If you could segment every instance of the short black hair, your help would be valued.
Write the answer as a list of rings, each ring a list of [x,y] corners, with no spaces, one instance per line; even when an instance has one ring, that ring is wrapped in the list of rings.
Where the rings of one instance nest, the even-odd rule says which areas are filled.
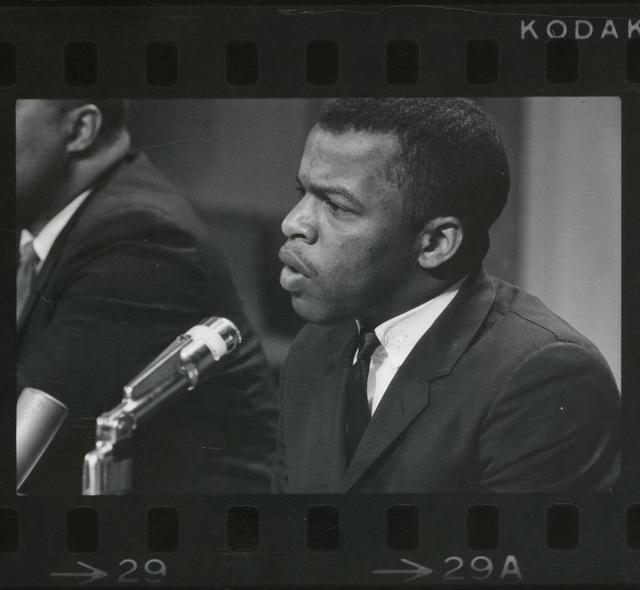
[[[495,124],[486,112],[472,100],[460,98],[344,98],[330,103],[320,115],[318,125],[325,130],[337,134],[352,131],[393,134],[399,139],[400,151],[391,166],[399,186],[407,200],[407,211],[413,229],[418,231],[432,218],[451,215],[459,218],[466,233],[455,265],[465,269],[483,259],[489,247],[488,230],[505,206],[510,185],[509,167],[503,144]]]

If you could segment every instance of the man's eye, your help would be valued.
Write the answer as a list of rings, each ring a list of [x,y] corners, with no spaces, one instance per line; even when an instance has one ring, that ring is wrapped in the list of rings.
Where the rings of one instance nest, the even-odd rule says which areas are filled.
[[[325,202],[330,209],[334,212],[339,213],[344,213],[349,211],[335,202],[329,199],[326,199]]]

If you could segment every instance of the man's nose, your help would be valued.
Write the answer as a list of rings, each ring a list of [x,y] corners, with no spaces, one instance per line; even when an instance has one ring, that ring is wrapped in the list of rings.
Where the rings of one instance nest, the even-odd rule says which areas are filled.
[[[312,197],[307,195],[301,199],[287,215],[282,222],[281,227],[283,234],[290,240],[297,238],[304,240],[305,242],[312,243],[316,241],[318,236]]]

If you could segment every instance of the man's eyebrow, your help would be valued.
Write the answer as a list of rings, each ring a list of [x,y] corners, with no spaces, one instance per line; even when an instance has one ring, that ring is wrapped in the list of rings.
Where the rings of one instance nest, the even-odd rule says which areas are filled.
[[[363,206],[359,199],[348,189],[342,185],[338,184],[332,185],[321,185],[313,183],[306,183],[306,185],[311,192],[320,195],[326,195],[337,194],[342,196],[355,205],[359,207]],[[305,185],[297,175],[296,178],[296,182],[301,186]]]

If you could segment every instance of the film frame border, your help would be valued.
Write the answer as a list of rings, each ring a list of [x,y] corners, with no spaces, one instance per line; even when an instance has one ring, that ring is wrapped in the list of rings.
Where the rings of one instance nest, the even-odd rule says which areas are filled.
[[[138,98],[306,97],[419,95],[512,96],[620,96],[622,101],[623,239],[623,482],[617,493],[611,496],[560,497],[526,494],[527,513],[522,514],[523,496],[300,497],[187,497],[143,498],[107,498],[39,499],[14,497],[10,475],[2,496],[1,522],[17,522],[18,538],[0,538],[0,569],[7,585],[55,584],[45,570],[88,559],[108,561],[113,547],[141,571],[147,563],[164,555],[174,586],[208,583],[297,585],[313,576],[324,585],[375,583],[367,563],[397,563],[400,556],[426,563],[444,542],[451,556],[462,558],[466,578],[457,583],[478,582],[468,574],[470,561],[484,552],[470,546],[465,524],[470,506],[493,506],[499,511],[498,544],[483,551],[492,556],[523,555],[523,581],[541,583],[580,582],[618,583],[640,581],[638,469],[638,401],[632,398],[640,373],[634,358],[640,322],[634,304],[640,291],[636,269],[640,245],[637,232],[640,175],[634,163],[640,154],[639,40],[601,37],[608,20],[629,31],[629,20],[640,21],[640,10],[630,5],[533,6],[361,7],[128,7],[46,9],[4,8],[0,36],[0,109],[6,144],[0,147],[0,186],[4,195],[13,195],[14,140],[13,109],[16,97],[115,96]],[[15,239],[7,222],[3,234],[5,274],[2,311],[8,335],[0,348],[4,360],[16,362],[12,339]],[[549,548],[549,507],[576,505],[580,532],[577,548]],[[414,506],[418,513],[417,546],[391,549],[384,515],[394,506]],[[230,511],[237,507],[259,507],[259,520],[248,537],[259,531],[258,545],[229,544],[226,535]],[[149,507],[178,509],[179,544],[149,534]],[[98,508],[99,537],[94,551],[73,551],[65,530],[86,527],[93,511],[66,512],[81,507]],[[307,510],[317,505],[336,508],[340,521],[338,540],[325,532],[337,512],[327,511],[319,526],[326,534],[308,547]],[[13,473],[13,430],[4,428],[0,469],[4,475]],[[572,40],[570,29],[578,19],[602,25],[600,36]],[[41,552],[45,568],[30,567],[32,578],[24,580],[23,558]],[[38,541],[43,529],[59,542],[43,553]],[[198,555],[208,562],[199,572],[187,571],[184,563]],[[5,198],[1,206],[5,220],[13,220],[12,199]],[[0,384],[9,391],[16,387],[11,374],[2,374]],[[118,584],[113,562],[102,583]],[[136,534],[127,547],[118,547],[118,540],[132,531]],[[351,35],[355,25],[374,47]],[[12,415],[15,407],[5,399],[3,415]],[[568,33],[551,39],[548,30],[562,32],[564,22]],[[103,68],[108,62],[123,64],[122,70]],[[395,63],[399,83],[388,82]],[[104,514],[118,514],[118,522],[106,522]],[[175,73],[156,64],[175,64]],[[527,33],[532,18],[537,37]],[[113,31],[120,30],[125,43],[114,38]],[[567,532],[560,513],[558,531]],[[290,557],[277,563],[273,555]],[[470,58],[469,43],[477,44]],[[520,535],[531,527],[532,537]]]

